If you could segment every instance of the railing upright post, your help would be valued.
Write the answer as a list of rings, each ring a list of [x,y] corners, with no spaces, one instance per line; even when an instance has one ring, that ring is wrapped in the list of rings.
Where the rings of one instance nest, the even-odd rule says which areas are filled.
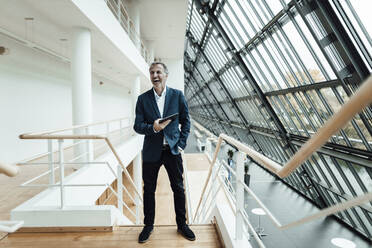
[[[122,186],[123,184],[122,169],[120,164],[118,164],[117,167],[117,193],[118,195],[117,206],[120,212],[123,214],[123,207],[122,203],[123,199],[123,190]]]
[[[92,140],[87,139],[86,142],[86,150],[87,154],[86,158],[87,157],[86,161],[89,162],[93,161],[94,159],[93,149],[93,145]],[[87,127],[85,129],[85,134],[88,135],[90,134],[90,129],[91,128]]]
[[[212,147],[211,145],[211,141],[208,137],[206,140],[206,145],[205,149],[207,156],[210,156],[208,157],[212,158],[211,151],[212,150],[211,147]]]
[[[122,120],[119,121],[120,131],[120,135],[122,135],[123,129],[123,127]]]
[[[50,173],[49,176],[49,184],[54,184],[55,182],[54,164],[53,157],[53,141],[52,139],[48,139],[48,160]]]
[[[63,144],[64,140],[62,139],[60,139],[58,140],[59,144],[59,158],[60,176],[60,195],[61,204],[60,206],[62,210],[65,204],[64,179],[64,155]]]
[[[211,184],[212,190],[211,195],[212,193],[211,202],[211,209],[213,209],[216,205],[216,200],[218,199],[213,199],[213,196],[216,195],[218,188],[217,180],[218,182],[217,175],[217,170],[219,166],[217,159],[212,168],[211,180],[212,180]]]
[[[108,137],[110,132],[110,128],[109,123],[108,121],[106,124],[106,136]]]
[[[244,180],[244,158],[245,154],[243,152],[239,151],[237,155],[236,172],[236,217],[235,234],[236,240],[241,240],[243,236],[243,225],[244,221],[242,213],[244,210],[244,186],[240,183],[245,181]]]

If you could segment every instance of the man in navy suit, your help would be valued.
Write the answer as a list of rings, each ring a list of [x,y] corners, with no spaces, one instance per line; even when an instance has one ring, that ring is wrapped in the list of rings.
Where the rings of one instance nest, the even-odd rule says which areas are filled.
[[[144,183],[144,191],[143,195],[144,203],[144,222],[145,226],[139,236],[138,242],[143,243],[147,241],[153,229],[155,213],[155,193],[157,182],[158,173],[161,166],[164,165],[169,178],[174,196],[174,204],[176,215],[176,219],[178,230],[184,237],[190,240],[195,240],[195,235],[186,223],[185,195],[183,181],[183,171],[182,158],[180,152],[186,147],[186,143],[190,130],[190,123],[187,104],[183,92],[166,86],[168,74],[168,70],[165,64],[160,62],[155,62],[151,64],[149,71],[153,88],[138,97],[136,107],[136,113],[134,129],[137,133],[145,135],[142,154],[143,163],[142,166],[142,176]],[[160,123],[158,121],[162,118],[176,113],[178,113],[178,117],[172,121],[170,120]]]

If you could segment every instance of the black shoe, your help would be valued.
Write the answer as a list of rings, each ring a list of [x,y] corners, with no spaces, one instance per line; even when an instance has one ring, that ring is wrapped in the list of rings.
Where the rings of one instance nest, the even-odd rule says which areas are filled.
[[[143,243],[147,242],[150,236],[153,231],[153,226],[145,226],[141,232],[139,236],[138,241],[139,243]]]
[[[184,224],[186,225],[180,226],[179,226],[177,231],[184,237],[189,240],[192,241],[193,241],[197,238],[195,238],[195,234],[193,232],[188,226],[188,225]]]

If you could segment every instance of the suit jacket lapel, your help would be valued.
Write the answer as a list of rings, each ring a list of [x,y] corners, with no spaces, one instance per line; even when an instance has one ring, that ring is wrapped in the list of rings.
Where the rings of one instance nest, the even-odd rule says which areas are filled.
[[[160,114],[155,98],[153,88],[150,93],[151,104],[158,118],[163,118],[160,115]]]
[[[167,116],[167,112],[168,108],[171,98],[172,91],[171,90],[168,86],[166,89],[165,103],[164,104],[163,117],[166,117]]]

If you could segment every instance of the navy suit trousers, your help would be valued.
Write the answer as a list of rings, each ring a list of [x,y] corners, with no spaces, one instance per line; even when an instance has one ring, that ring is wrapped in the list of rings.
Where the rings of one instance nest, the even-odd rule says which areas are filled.
[[[144,201],[144,225],[154,225],[155,209],[155,193],[157,184],[157,180],[160,167],[164,165],[167,172],[173,193],[174,197],[174,205],[176,216],[176,222],[178,226],[183,226],[186,222],[185,195],[183,181],[183,170],[182,159],[181,154],[173,155],[170,150],[169,146],[162,149],[161,160],[157,162],[153,163],[143,162],[142,170],[142,174],[144,185],[143,199]]]

